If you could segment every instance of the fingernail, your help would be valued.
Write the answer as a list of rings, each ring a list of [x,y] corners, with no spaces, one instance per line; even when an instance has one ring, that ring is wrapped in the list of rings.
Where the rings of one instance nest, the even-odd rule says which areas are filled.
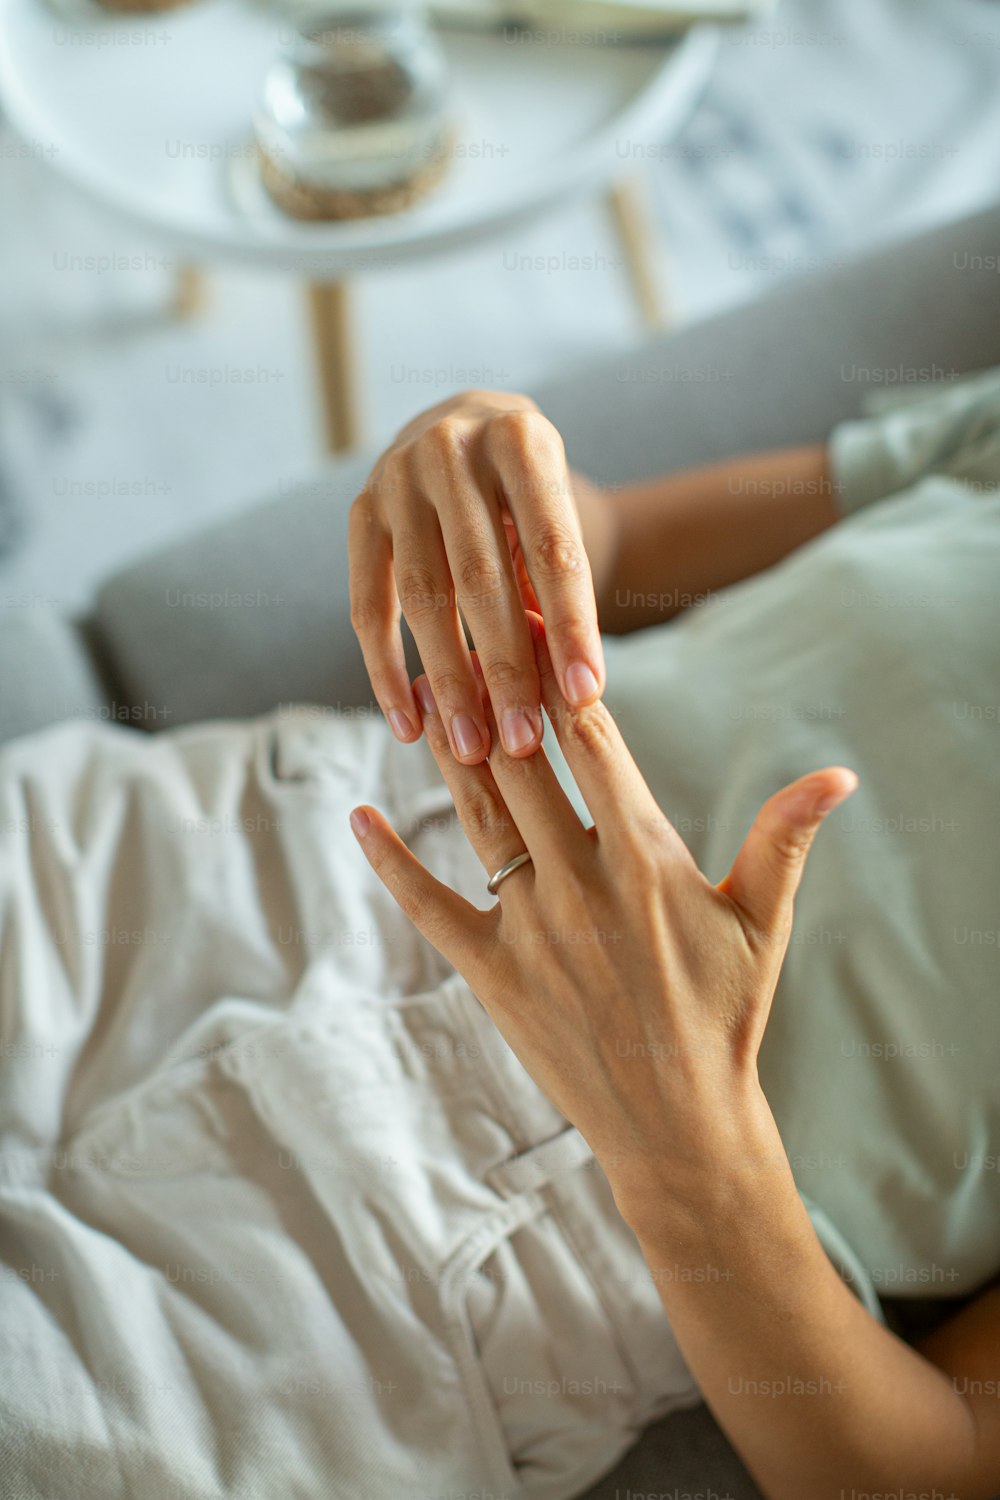
[[[510,753],[516,753],[528,747],[536,738],[536,728],[526,712],[522,710],[509,710],[504,712],[501,723],[501,736],[505,749]]]
[[[451,721],[451,727],[454,744],[460,756],[466,757],[477,753],[482,747],[483,741],[478,727],[473,719],[466,715],[455,715]]]
[[[575,662],[568,667],[565,676],[565,696],[570,703],[579,706],[591,700],[598,694],[599,688],[598,680],[588,664],[581,662]]]
[[[436,703],[427,677],[421,677],[414,685],[414,692],[423,714],[433,714],[436,710]]]
[[[368,833],[370,828],[370,820],[366,812],[361,809],[356,809],[350,813],[350,822],[355,835],[360,839],[364,839]]]
[[[403,740],[410,738],[414,732],[414,727],[406,715],[397,709],[389,711],[388,717],[391,727],[398,738]]]

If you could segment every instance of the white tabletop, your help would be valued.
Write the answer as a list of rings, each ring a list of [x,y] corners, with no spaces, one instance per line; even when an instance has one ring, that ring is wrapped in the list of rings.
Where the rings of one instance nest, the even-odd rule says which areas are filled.
[[[562,40],[514,40],[514,31],[441,33],[456,83],[457,142],[446,179],[433,195],[405,213],[336,224],[308,224],[289,219],[273,206],[259,182],[252,144],[252,112],[264,73],[275,52],[278,18],[259,0],[207,0],[158,16],[114,16],[78,0],[6,0],[0,38],[0,103],[20,135],[41,155],[116,212],[163,235],[184,254],[235,258],[323,276],[390,263],[453,245],[536,214],[583,187],[604,184],[641,164],[645,154],[685,122],[708,76],[717,45],[714,30],[697,27],[673,45],[589,44]]]

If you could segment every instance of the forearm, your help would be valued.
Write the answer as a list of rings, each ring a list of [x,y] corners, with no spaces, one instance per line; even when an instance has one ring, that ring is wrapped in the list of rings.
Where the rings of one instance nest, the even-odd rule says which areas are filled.
[[[700,1160],[670,1174],[656,1190],[615,1196],[638,1238],[677,1340],[704,1396],[769,1500],[840,1500],[854,1492],[924,1493],[935,1490],[959,1500],[986,1500],[996,1490],[982,1473],[973,1413],[946,1374],[875,1322],[829,1263],[802,1204],[771,1115],[763,1103],[738,1122],[739,1148],[699,1144]]]
[[[669,618],[715,591],[765,569],[836,522],[840,515],[824,445],[816,445],[742,457],[683,473],[655,478],[609,494],[576,477],[576,495],[595,584],[601,628],[607,633],[624,633]]]

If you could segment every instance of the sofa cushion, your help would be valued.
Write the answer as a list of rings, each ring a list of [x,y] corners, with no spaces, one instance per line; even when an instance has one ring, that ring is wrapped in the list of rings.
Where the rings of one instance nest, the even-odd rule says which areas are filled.
[[[370,456],[334,467],[269,504],[247,511],[124,569],[98,592],[95,619],[105,650],[126,693],[166,710],[166,725],[263,713],[282,703],[313,701],[348,709],[371,705],[372,695],[360,650],[350,625],[347,554],[347,509],[370,469]]]
[[[32,732],[60,720],[77,717],[110,717],[114,712],[77,626],[46,608],[12,603],[0,613],[0,742]]]
[[[605,1477],[580,1496],[578,1500],[624,1500],[628,1497],[667,1497],[700,1496],[704,1500],[762,1500],[761,1493],[707,1407],[702,1404],[673,1413],[647,1428],[637,1443]]]

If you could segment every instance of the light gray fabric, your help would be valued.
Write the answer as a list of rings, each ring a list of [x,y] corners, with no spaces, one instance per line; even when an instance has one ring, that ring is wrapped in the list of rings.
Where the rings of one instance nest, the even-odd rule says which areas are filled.
[[[828,451],[831,472],[835,477],[839,507],[845,517],[888,496],[907,492],[929,478],[941,476],[960,481],[967,491],[981,498],[996,493],[1000,484],[1000,366],[956,381],[947,381],[921,389],[918,395],[906,390],[900,400],[892,400],[893,392],[883,392],[869,403],[869,417],[841,424],[831,435]]]
[[[864,369],[884,384],[892,371],[962,371],[1000,363],[1000,279],[994,271],[961,269],[1000,245],[1000,209],[903,245],[889,247],[851,267],[788,284],[760,302],[652,341],[632,354],[553,382],[536,395],[564,436],[572,463],[602,482],[612,484],[744,451],[824,438],[836,422],[857,415],[870,384],[855,377]],[[166,710],[161,723],[178,724],[213,716],[253,714],[295,699],[351,706],[372,701],[360,654],[348,622],[345,511],[369,469],[373,454],[327,470],[312,485],[130,567],[108,583],[99,595],[97,624],[126,693]]]
[[[630,1496],[668,1497],[701,1496],[706,1500],[759,1500],[764,1498],[707,1407],[700,1405],[672,1414],[647,1428],[639,1442],[609,1474],[581,1496],[578,1500],[624,1500]]]
[[[0,727],[2,740],[24,735],[57,721],[70,718],[108,716],[114,711],[106,700],[105,690],[79,633],[70,623],[36,603],[20,606],[12,602],[0,620]]]
[[[171,547],[121,573],[99,592],[96,624],[126,691],[164,709],[169,724],[254,715],[281,703],[314,701],[342,707],[371,702],[370,688],[358,644],[349,623],[345,511],[371,466],[367,457],[338,466],[284,496]]]
[[[0,758],[0,1034],[5,1044],[0,1171],[0,1495],[19,1500],[427,1500],[446,1493],[565,1500],[623,1454],[648,1419],[695,1397],[689,1371],[660,1312],[656,1287],[589,1146],[528,1074],[463,979],[426,943],[358,853],[347,829],[347,812],[363,797],[381,808],[418,856],[467,899],[479,898],[484,878],[427,746],[401,746],[372,714],[354,720],[307,706],[249,721],[215,722],[148,739],[105,725],[65,725],[5,747]],[[14,1273],[31,1266],[54,1268],[51,1279]]]
[[[993,209],[913,240],[891,245],[833,271],[788,282],[766,298],[658,339],[588,373],[554,383],[540,394],[546,412],[566,436],[572,462],[596,479],[612,484],[688,467],[743,452],[825,439],[835,423],[859,415],[866,391],[897,378],[922,383],[936,369],[943,375],[988,367],[1000,362],[1000,209]]]

